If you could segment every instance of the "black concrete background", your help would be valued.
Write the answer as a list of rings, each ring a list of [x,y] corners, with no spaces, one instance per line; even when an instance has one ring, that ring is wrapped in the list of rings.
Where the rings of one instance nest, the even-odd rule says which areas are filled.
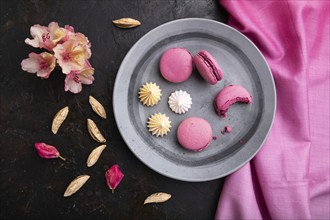
[[[114,119],[112,105],[112,93],[117,71],[123,58],[133,44],[146,33],[156,27],[171,20],[191,17],[208,18],[226,23],[228,15],[215,0],[66,0],[18,0],[1,0],[0,55],[0,136],[0,219],[39,219],[209,219],[213,219],[221,190],[223,179],[199,183],[184,182],[168,178],[153,171],[137,159],[125,144],[119,133]],[[67,24],[72,25],[77,32],[84,33],[92,43],[92,56],[90,60],[95,70],[95,80],[92,86],[83,86],[82,92],[76,95],[64,91],[64,74],[59,70],[54,71],[47,81],[21,70],[20,62],[27,57],[28,53],[41,51],[25,44],[24,39],[30,36],[29,28],[34,24],[47,25],[52,21],[57,21],[61,27]],[[86,128],[86,117],[94,120],[108,140],[107,147],[97,164],[90,168],[86,167],[86,159],[91,150],[98,145],[89,135]],[[114,163],[119,165],[125,176],[113,195],[107,187],[104,176],[106,170]],[[55,145],[67,161],[56,159],[48,160],[38,157],[33,144],[40,141]],[[63,194],[70,181],[80,174],[89,174],[91,178],[82,189],[71,197],[63,198]],[[50,132],[51,121],[55,113],[64,106],[70,106],[70,113],[56,136]],[[142,26],[129,30],[119,29],[112,24],[112,20],[129,16],[142,22]],[[92,95],[104,104],[108,114],[108,119],[104,120],[97,116],[91,109],[88,102],[88,95]],[[143,205],[144,200],[149,194],[161,191],[172,194],[172,198],[167,203]]]

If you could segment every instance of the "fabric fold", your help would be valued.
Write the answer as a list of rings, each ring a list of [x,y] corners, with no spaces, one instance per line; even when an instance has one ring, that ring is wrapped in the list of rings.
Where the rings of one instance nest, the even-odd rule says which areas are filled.
[[[236,172],[226,178],[215,218],[220,219],[330,219],[330,213],[330,158],[329,128],[330,120],[330,92],[329,17],[329,1],[297,1],[293,0],[271,1],[245,1],[224,0],[220,2],[230,15],[228,24],[240,31],[253,41],[263,54],[267,61],[272,71],[276,86],[277,98],[277,106],[274,125],[266,142],[255,158]]]

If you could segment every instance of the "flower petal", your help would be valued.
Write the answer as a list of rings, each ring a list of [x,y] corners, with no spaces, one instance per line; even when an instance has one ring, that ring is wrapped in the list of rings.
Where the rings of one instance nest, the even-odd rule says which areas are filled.
[[[51,22],[50,24],[49,22],[48,29],[51,33],[52,32],[59,28],[60,28],[57,22]]]
[[[88,85],[92,84],[94,80],[94,77],[92,75],[86,76],[81,74],[80,76],[79,74],[79,78],[81,82],[82,83]]]
[[[65,79],[65,91],[69,91],[76,94],[82,91],[82,85],[80,81],[79,82],[78,74],[74,72],[68,73]]]
[[[32,35],[33,39],[28,39],[30,38],[25,39],[25,43],[32,46],[32,47],[39,48],[37,47],[42,48],[43,44],[43,36],[46,36],[48,32],[48,28],[44,26],[38,24],[33,26],[30,29],[31,37]]]
[[[53,46],[56,46],[57,43],[63,39],[66,35],[68,31],[66,29],[62,28],[60,28],[57,22],[51,22],[48,26],[48,27],[50,34],[50,38],[53,44]]]
[[[62,44],[58,44],[53,50],[57,59],[58,64],[60,65],[64,74],[67,74],[73,71],[77,71],[79,72],[84,69],[86,62],[88,58],[89,57],[88,52],[86,49],[87,47],[79,45],[77,42],[71,39],[67,41]]]
[[[55,66],[55,57],[51,54],[47,52],[44,52],[40,54],[32,53],[30,53],[28,58],[22,61],[21,64],[23,70],[32,73],[37,73],[37,76],[43,78],[48,78],[51,72],[54,70]]]
[[[56,64],[56,59],[52,54],[45,52],[44,52],[40,54],[41,59],[42,59],[40,63],[40,69],[37,73],[37,76],[40,77],[44,78],[48,78],[50,74],[54,69]]]
[[[71,66],[67,64],[67,62],[65,58],[66,49],[65,47],[68,42],[63,43],[65,44],[58,44],[54,49],[53,47],[54,55],[57,60],[57,62],[60,66],[62,68],[62,72],[65,74],[67,74],[71,72]]]
[[[82,70],[79,74],[79,78],[82,83],[88,85],[93,83],[94,79],[93,75],[94,73],[94,67],[93,69],[88,61],[86,61],[85,67],[86,68]]]
[[[23,60],[21,63],[22,70],[26,71],[30,73],[35,73],[39,71],[39,61],[37,57],[33,55],[38,55],[34,53],[30,53],[29,56],[29,58]]]
[[[74,28],[73,27],[69,25],[65,25],[65,27],[64,28],[69,31],[73,33],[74,33]]]
[[[77,42],[81,45],[85,45],[90,47],[90,43],[87,37],[83,34],[78,32],[79,33],[76,33],[74,37]]]

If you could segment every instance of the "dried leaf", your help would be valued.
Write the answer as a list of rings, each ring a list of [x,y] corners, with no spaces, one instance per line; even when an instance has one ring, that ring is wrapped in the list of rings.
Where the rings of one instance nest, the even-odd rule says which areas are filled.
[[[89,119],[87,119],[87,127],[90,134],[92,138],[96,141],[100,143],[105,143],[106,141],[106,140],[103,135],[102,135],[100,131],[93,120]]]
[[[100,146],[94,149],[90,154],[87,160],[87,166],[90,167],[94,165],[98,160],[103,151],[106,147],[106,145],[100,145]]]
[[[67,106],[58,111],[56,115],[55,115],[52,123],[52,127],[51,129],[54,134],[56,134],[58,131],[60,127],[66,118],[68,114],[69,110],[69,107]]]
[[[144,204],[151,203],[161,203],[166,201],[170,199],[171,197],[171,195],[166,193],[160,192],[152,194],[145,199]]]
[[[138,26],[142,25],[141,24],[139,21],[131,18],[122,18],[120,19],[111,21],[118,27],[121,28],[132,28]]]
[[[81,175],[79,176],[72,181],[67,188],[64,194],[64,197],[66,197],[70,196],[78,191],[87,181],[90,177],[91,176],[85,175]]]
[[[106,112],[102,104],[92,96],[89,96],[89,102],[94,112],[98,114],[101,117],[105,119],[106,119]]]

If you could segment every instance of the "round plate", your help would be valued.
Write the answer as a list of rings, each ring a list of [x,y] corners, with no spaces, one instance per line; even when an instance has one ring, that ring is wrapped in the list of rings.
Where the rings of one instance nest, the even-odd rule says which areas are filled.
[[[263,56],[254,44],[242,34],[227,25],[212,20],[192,18],[172,21],[154,29],[142,37],[128,52],[119,69],[116,79],[113,96],[113,105],[116,122],[123,138],[130,149],[140,160],[152,169],[164,175],[175,179],[187,181],[208,181],[228,175],[246,163],[258,152],[265,140],[273,123],[276,101],[275,87],[271,72]],[[194,70],[193,74],[187,81],[177,84],[166,81],[161,75],[159,69],[159,61],[163,51],[174,47],[182,47],[187,48],[193,56],[201,50],[208,50],[219,63],[224,73],[224,78],[215,85],[210,85]],[[203,118],[210,122],[216,140],[212,141],[208,148],[198,153],[185,150],[178,144],[176,136],[177,127],[182,120],[191,116],[195,116]],[[253,104],[235,104],[230,107],[226,118],[221,118],[214,112],[213,101],[218,92],[225,86],[232,84],[242,85],[249,91],[253,98]],[[148,132],[146,125],[149,116],[159,112],[164,113],[170,118],[172,127],[167,136],[161,137],[155,137]],[[168,98],[175,90],[185,90],[192,96],[192,108],[186,113],[182,115],[175,114],[168,106]],[[160,102],[151,108],[140,103],[138,99],[139,88],[146,82],[153,82],[159,85],[162,91],[162,96]],[[227,124],[233,128],[231,133],[222,134],[221,132]]]

